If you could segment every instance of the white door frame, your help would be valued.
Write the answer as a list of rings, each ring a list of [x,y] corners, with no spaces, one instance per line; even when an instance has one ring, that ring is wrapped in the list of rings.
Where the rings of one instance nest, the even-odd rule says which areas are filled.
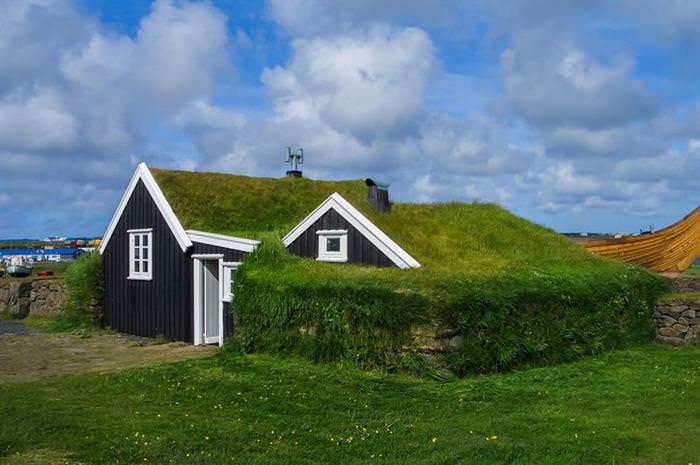
[[[223,299],[221,282],[223,278],[222,273],[223,254],[196,254],[192,255],[193,263],[193,299],[194,335],[193,339],[194,345],[202,345],[207,343],[204,337],[204,329],[203,324],[205,315],[202,306],[202,275],[203,261],[208,260],[212,261],[215,260],[218,262],[218,277],[219,281],[218,294],[219,335],[217,340],[219,346],[223,346],[224,338],[223,313]]]

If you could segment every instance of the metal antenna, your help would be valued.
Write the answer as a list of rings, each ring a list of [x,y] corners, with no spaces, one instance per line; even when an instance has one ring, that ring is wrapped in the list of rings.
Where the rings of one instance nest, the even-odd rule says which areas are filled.
[[[299,171],[299,165],[304,165],[304,155],[303,148],[299,148],[296,153],[292,153],[292,149],[288,146],[286,149],[286,158],[285,162],[290,164],[291,171]]]

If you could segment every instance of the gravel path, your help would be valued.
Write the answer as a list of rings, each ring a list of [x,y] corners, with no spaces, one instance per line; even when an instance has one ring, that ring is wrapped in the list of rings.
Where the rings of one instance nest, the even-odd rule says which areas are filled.
[[[6,335],[4,334],[15,335],[25,335],[30,334],[23,322],[12,320],[8,320],[0,319],[0,335]]]

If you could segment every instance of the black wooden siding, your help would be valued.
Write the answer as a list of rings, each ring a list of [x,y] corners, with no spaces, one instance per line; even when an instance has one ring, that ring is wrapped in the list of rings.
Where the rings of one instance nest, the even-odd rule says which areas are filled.
[[[193,269],[192,254],[224,254],[224,261],[242,261],[248,253],[197,243],[186,252],[182,251],[175,237],[143,184],[140,180],[135,188],[103,254],[105,277],[104,310],[104,324],[117,331],[148,337],[163,335],[170,339],[192,342],[193,336]],[[152,228],[152,281],[128,280],[129,236],[127,230]],[[234,330],[233,316],[228,303],[224,303],[224,332],[226,336],[232,335]]]
[[[139,181],[135,188],[103,254],[105,274],[104,324],[118,331],[149,337],[163,335],[171,339],[192,342],[193,331],[192,300],[192,262],[182,250],[143,183]],[[152,281],[128,280],[129,237],[127,229],[152,228]]]
[[[316,232],[320,230],[335,229],[346,229],[348,232],[348,262],[358,264],[380,266],[396,266],[391,260],[338,213],[334,209],[330,209],[310,227],[288,246],[288,250],[292,253],[303,257],[314,258],[318,257],[318,237]]]

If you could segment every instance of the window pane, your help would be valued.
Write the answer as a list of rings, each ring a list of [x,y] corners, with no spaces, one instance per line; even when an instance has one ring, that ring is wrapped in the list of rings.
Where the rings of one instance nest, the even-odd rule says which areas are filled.
[[[140,244],[140,235],[134,235],[134,245],[138,247]]]
[[[139,273],[140,271],[140,266],[141,262],[137,260],[135,261],[134,262],[134,272]]]
[[[143,246],[148,246],[149,244],[149,240],[148,242],[149,237],[148,234],[144,234],[143,237],[143,241],[142,239]]]
[[[326,247],[326,251],[329,252],[340,252],[340,238],[335,237],[337,238],[327,238]]]
[[[138,260],[139,258],[140,260],[140,250],[142,250],[138,247],[135,247],[134,252],[134,258]]]
[[[142,264],[142,270],[144,273],[148,273],[148,271],[149,263],[147,261],[143,261]]]
[[[147,260],[149,257],[149,249],[147,248],[143,248],[142,253],[143,259]]]

